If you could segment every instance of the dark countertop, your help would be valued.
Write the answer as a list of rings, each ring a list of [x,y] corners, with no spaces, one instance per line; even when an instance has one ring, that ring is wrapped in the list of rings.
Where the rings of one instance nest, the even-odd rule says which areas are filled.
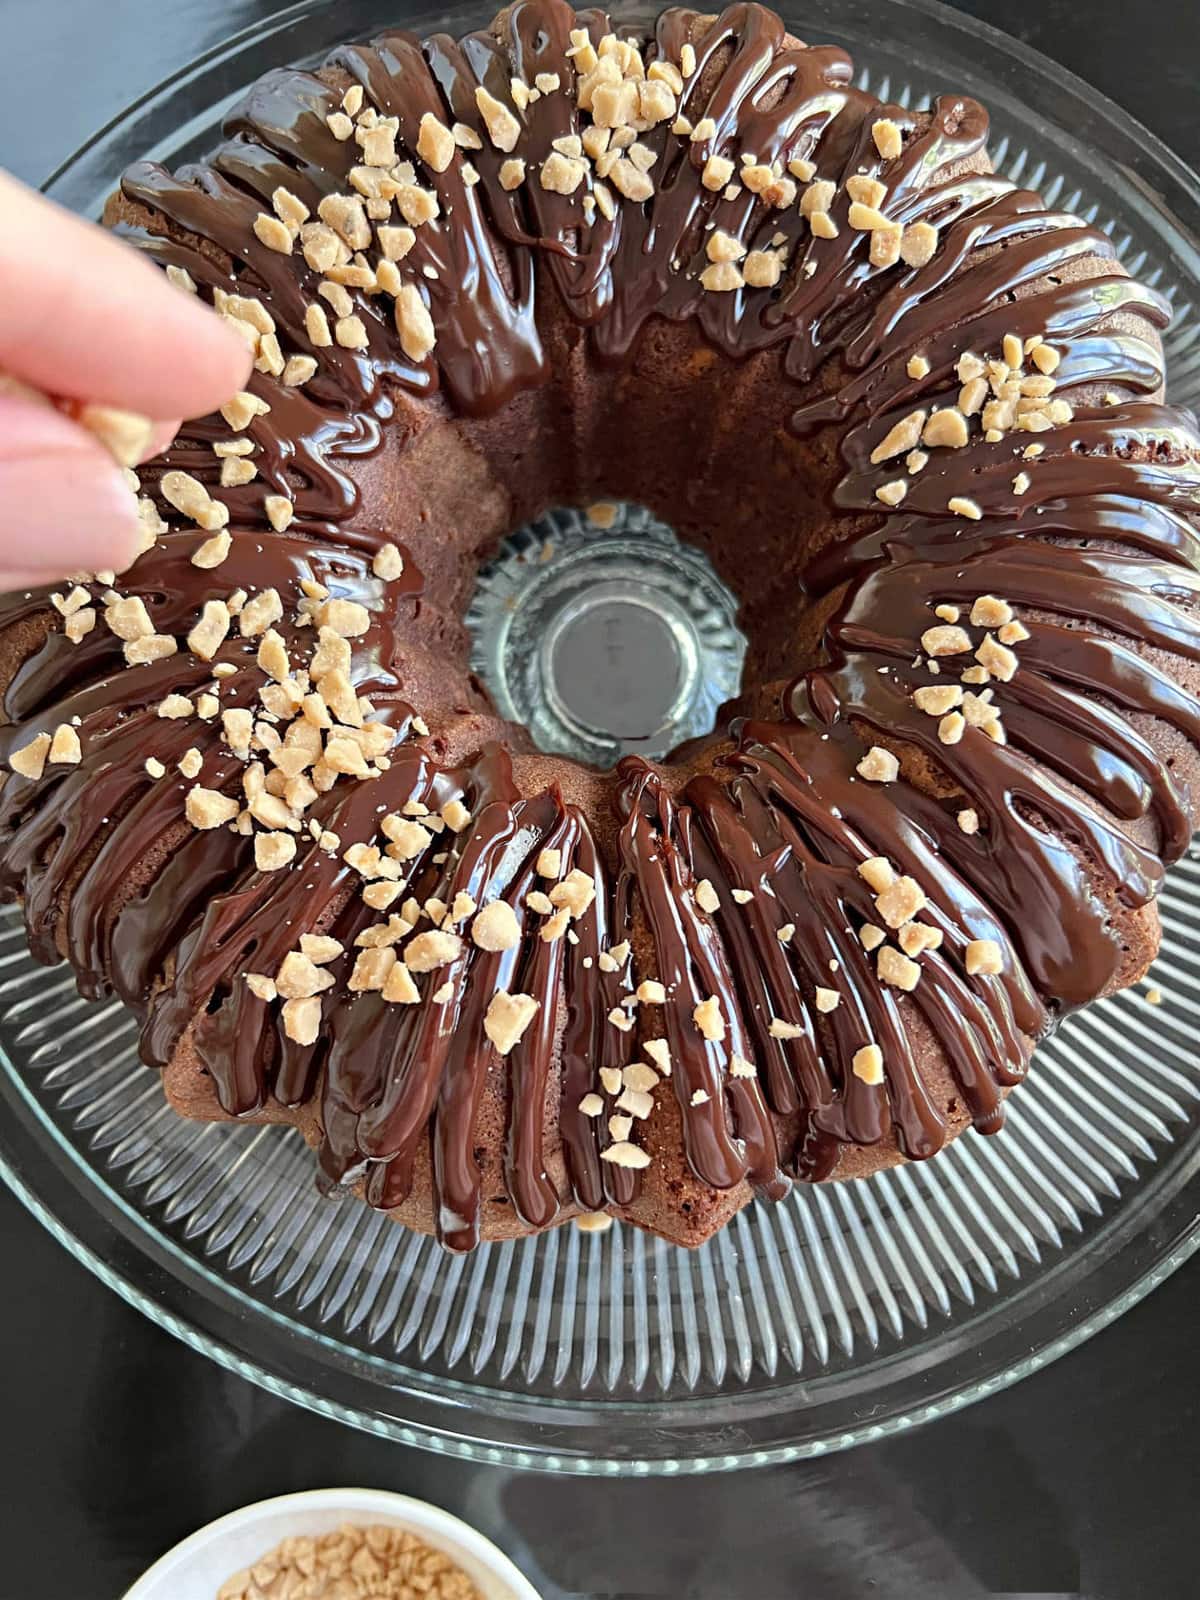
[[[971,1600],[991,1594],[1086,1595],[1089,1600],[1182,1600],[1197,1593],[1192,1534],[1200,1463],[1200,1399],[1194,1377],[1197,1268],[1185,1269],[1114,1326],[1075,1353],[999,1396],[902,1438],[806,1464],[716,1478],[629,1481],[561,1480],[457,1463],[369,1437],[279,1401],[188,1350],[109,1293],[0,1190],[0,1271],[12,1290],[0,1333],[8,1449],[0,1459],[0,1504],[3,1508],[2,1600],[113,1600],[153,1557],[204,1522],[255,1499],[305,1488],[362,1484],[420,1495],[462,1515],[505,1546],[547,1597],[689,1600]]]
[[[365,1484],[419,1494],[464,1515],[508,1549],[550,1599],[652,1596],[680,1600],[960,1599],[991,1594],[1181,1597],[1195,1595],[1194,1486],[1200,1476],[1200,1400],[1192,1369],[1197,1269],[1185,1270],[1092,1343],[1012,1390],[904,1438],[808,1464],[722,1478],[617,1483],[543,1478],[451,1462],[371,1438],[288,1406],[193,1354],[109,1294],[0,1190],[0,1276],[9,1289],[0,1335],[8,1447],[0,1458],[0,1600],[111,1600],[166,1547],[212,1517],[263,1496],[323,1485]],[[39,180],[119,107],[195,51],[278,7],[272,0],[5,0],[0,11],[0,159],[23,177]],[[1194,93],[1197,34],[1194,0],[1161,0],[1134,37],[1125,0],[957,0],[958,8],[1003,26],[1100,87],[1196,164]],[[69,82],[58,75],[68,32],[87,74]]]

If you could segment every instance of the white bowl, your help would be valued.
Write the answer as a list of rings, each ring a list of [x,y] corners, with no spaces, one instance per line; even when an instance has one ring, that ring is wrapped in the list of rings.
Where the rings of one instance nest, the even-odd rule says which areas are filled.
[[[363,1525],[389,1525],[403,1528],[454,1559],[475,1584],[482,1600],[541,1600],[534,1588],[495,1545],[459,1518],[422,1501],[386,1491],[347,1488],[305,1491],[256,1502],[211,1522],[168,1551],[127,1592],[124,1600],[214,1600],[222,1582],[269,1552],[285,1537],[330,1532],[347,1522]]]

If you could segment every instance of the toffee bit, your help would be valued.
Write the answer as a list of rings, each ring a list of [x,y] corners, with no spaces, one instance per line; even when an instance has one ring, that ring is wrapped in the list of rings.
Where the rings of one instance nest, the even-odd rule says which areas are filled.
[[[457,146],[453,132],[431,112],[425,112],[420,120],[416,150],[419,157],[435,172],[441,173],[449,166],[455,155]]]
[[[879,948],[876,959],[878,977],[882,982],[905,991],[912,991],[916,986],[921,975],[921,968],[906,955],[885,943]]]
[[[475,90],[475,101],[492,144],[506,154],[513,150],[520,136],[521,126],[514,114],[482,85]]]
[[[211,830],[233,820],[237,815],[239,809],[237,801],[214,790],[201,786],[195,786],[189,791],[185,801],[185,815],[192,826],[200,830]]]
[[[666,1040],[661,1038],[643,1040],[643,1048],[645,1052],[654,1062],[656,1067],[663,1076],[670,1076],[672,1068],[669,1046]]]
[[[484,1020],[484,1029],[488,1038],[500,1055],[507,1056],[522,1037],[539,1009],[539,1002],[527,994],[498,992],[490,1001]]]
[[[50,764],[63,764],[74,765],[79,764],[82,758],[82,749],[76,728],[69,723],[63,723],[58,725],[51,739],[47,759]]]
[[[201,543],[191,556],[191,563],[199,568],[212,569],[223,563],[230,553],[233,538],[227,529],[222,529]]]
[[[976,501],[967,497],[956,496],[950,498],[947,503],[947,509],[953,513],[977,521],[982,519],[983,511]]]
[[[581,918],[595,899],[595,884],[593,878],[576,867],[550,890],[549,898],[554,907],[566,909],[572,918]]]
[[[970,621],[973,626],[987,628],[996,628],[1011,621],[1013,615],[1011,607],[1007,602],[992,595],[988,594],[978,597],[973,603],[970,614]]]
[[[879,746],[872,746],[856,766],[857,773],[869,781],[885,784],[894,782],[899,774],[899,761],[893,753]]]
[[[101,443],[119,466],[133,468],[147,451],[153,431],[153,422],[141,414],[97,404],[84,404],[74,414],[76,420]]]
[[[1000,945],[996,941],[989,939],[976,939],[969,942],[966,947],[964,957],[965,970],[969,976],[999,974],[1003,969],[1003,957]]]
[[[430,312],[418,288],[413,284],[404,284],[396,296],[394,306],[394,321],[404,354],[414,362],[424,361],[436,345],[436,333]]]
[[[721,1013],[719,999],[714,995],[699,1003],[693,1010],[693,1020],[696,1027],[706,1041],[718,1043],[725,1039],[725,1022]]]
[[[169,504],[207,531],[215,531],[227,524],[229,517],[228,508],[221,503],[213,500],[205,486],[191,474],[173,469],[164,473],[160,480],[160,491]]]
[[[484,951],[497,952],[516,948],[520,942],[520,925],[514,911],[507,902],[496,900],[483,907],[474,918],[471,929],[471,935],[474,943]]]
[[[404,573],[404,562],[399,548],[393,543],[386,543],[377,551],[372,560],[372,573],[385,581],[394,581]]]
[[[901,130],[894,121],[887,119],[879,119],[872,123],[872,139],[876,149],[881,158],[888,161],[896,159],[902,153],[903,143]]]
[[[43,774],[51,744],[51,735],[42,731],[27,743],[11,753],[9,757],[9,765],[12,770],[29,779],[34,780],[40,779]]]
[[[893,426],[871,453],[870,462],[875,465],[911,450],[919,443],[928,414],[923,410],[917,410],[910,413]]]
[[[561,851],[557,848],[547,847],[540,850],[536,863],[536,871],[539,876],[551,879],[557,879],[561,873],[562,859]]]
[[[710,880],[702,879],[696,885],[693,892],[694,898],[701,910],[711,915],[716,913],[720,908],[720,899]]]
[[[903,231],[900,244],[900,259],[908,266],[915,268],[926,265],[936,253],[939,236],[936,228],[926,222],[918,222],[906,226]]]
[[[627,1141],[618,1141],[607,1146],[601,1153],[601,1159],[616,1165],[632,1169],[644,1169],[650,1165],[651,1158],[648,1152]]]
[[[872,1043],[857,1050],[852,1057],[852,1068],[854,1075],[867,1085],[874,1086],[882,1085],[884,1081],[884,1067],[882,1051],[878,1045]]]
[[[805,1030],[803,1026],[778,1018],[773,1018],[769,1024],[768,1031],[770,1037],[780,1040],[793,1040],[804,1036]]]

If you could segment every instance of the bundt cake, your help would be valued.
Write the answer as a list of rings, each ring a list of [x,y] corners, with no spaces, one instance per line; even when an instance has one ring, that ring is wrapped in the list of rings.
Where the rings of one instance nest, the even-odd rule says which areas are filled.
[[[1125,275],[1108,235],[990,172],[985,110],[953,92],[918,113],[859,91],[842,49],[802,44],[762,5],[664,12],[648,33],[557,0],[520,0],[483,32],[422,40],[400,30],[336,51],[318,71],[271,71],[232,113],[215,154],[174,174],[148,163],[127,172],[106,220],[235,325],[256,353],[252,383],[140,473],[144,550],[133,567],[2,602],[2,876],[40,960],[70,962],[86,995],[117,994],[142,1017],[142,1052],[183,1116],[294,1123],[318,1151],[320,1179],[459,1249],[604,1212],[683,1244],[701,1243],[751,1198],[932,1155],[967,1126],[994,1133],[1035,1043],[1066,1011],[1137,980],[1157,950],[1156,889],[1196,818],[1200,452],[1192,418],[1162,404],[1164,298]],[[646,505],[701,548],[738,596],[749,647],[742,693],[711,734],[658,763],[630,756],[605,773],[541,752],[497,715],[469,670],[464,614],[480,565],[508,532],[544,510],[610,499]]]

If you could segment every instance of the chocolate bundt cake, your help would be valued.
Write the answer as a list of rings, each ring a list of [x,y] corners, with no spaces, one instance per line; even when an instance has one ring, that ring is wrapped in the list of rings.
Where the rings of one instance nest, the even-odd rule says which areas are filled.
[[[21,901],[35,955],[70,962],[85,994],[117,994],[141,1015],[143,1052],[183,1116],[295,1123],[317,1150],[321,1178],[456,1249],[605,1212],[687,1245],[703,1241],[751,1198],[932,1155],[967,1126],[994,1133],[1035,1043],[1065,1012],[1138,979],[1158,947],[1154,893],[1196,819],[1200,448],[1191,418],[1162,404],[1163,297],[1126,276],[1107,235],[990,172],[983,108],[951,92],[918,113],[858,91],[843,50],[802,44],[763,6],[665,11],[648,35],[557,0],[523,0],[464,40],[396,32],[336,51],[318,71],[272,71],[231,114],[215,154],[174,174],[144,163],[127,172],[107,220],[234,324],[257,354],[252,384],[140,474],[145,549],[131,570],[3,601],[2,887]],[[742,694],[712,734],[659,763],[631,757],[605,773],[541,752],[497,715],[470,671],[463,617],[479,568],[506,533],[546,509],[608,498],[647,505],[700,547],[740,597],[749,648]]]

